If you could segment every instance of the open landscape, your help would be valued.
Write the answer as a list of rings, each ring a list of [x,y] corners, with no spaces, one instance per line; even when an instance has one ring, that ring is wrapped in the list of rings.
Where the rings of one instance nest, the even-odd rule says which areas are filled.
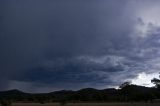
[[[152,88],[129,84],[131,83],[126,82],[122,84],[121,85],[119,89],[112,88],[104,89],[100,90],[92,88],[84,88],[76,91],[68,90],[63,90],[46,93],[27,93],[17,90],[1,91],[0,94],[0,106],[160,106],[160,87],[158,83],[157,85],[157,80],[159,83],[159,79],[153,79],[152,82],[156,83],[157,88]]]
[[[160,106],[160,0],[0,0],[0,106]]]
[[[12,106],[160,106],[160,103],[68,103],[64,105],[62,105],[58,103],[48,103],[44,104],[36,103],[13,103]]]

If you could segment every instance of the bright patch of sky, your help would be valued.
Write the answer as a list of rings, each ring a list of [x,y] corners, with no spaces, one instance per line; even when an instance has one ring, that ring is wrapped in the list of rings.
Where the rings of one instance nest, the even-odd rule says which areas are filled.
[[[152,87],[155,85],[151,83],[151,79],[155,78],[159,78],[159,74],[157,73],[145,74],[147,73],[143,72],[139,74],[138,75],[135,79],[133,79],[131,80],[132,84],[140,85],[148,87]]]

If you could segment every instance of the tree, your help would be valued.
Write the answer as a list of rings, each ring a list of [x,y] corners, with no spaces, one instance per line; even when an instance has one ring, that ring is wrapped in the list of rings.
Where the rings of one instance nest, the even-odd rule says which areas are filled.
[[[123,95],[122,100],[127,101],[128,101],[129,97],[130,87],[128,86],[132,83],[130,82],[125,82],[123,83],[119,86],[119,87],[122,94]]]
[[[125,82],[118,87],[121,89],[125,87],[130,85],[132,83],[130,82]]]
[[[156,88],[160,88],[160,79],[154,78],[150,81],[154,84],[155,84]]]
[[[156,88],[160,89],[160,79],[154,78],[151,81],[154,84],[154,83]],[[160,75],[159,75],[159,78],[160,78]],[[160,74],[160,73],[159,73]]]

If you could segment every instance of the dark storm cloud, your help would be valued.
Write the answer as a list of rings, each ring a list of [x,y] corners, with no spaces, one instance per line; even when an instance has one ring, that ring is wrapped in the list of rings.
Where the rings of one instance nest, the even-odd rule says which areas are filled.
[[[152,65],[159,60],[155,60],[159,54],[159,36],[159,29],[153,25],[149,26],[149,30],[145,37],[140,37],[138,32],[135,28],[137,24],[143,24],[143,20],[136,16],[138,5],[136,9],[136,2],[129,2],[125,0],[120,1],[116,0],[98,0],[100,1],[93,0],[79,1],[71,0],[67,1],[35,0],[16,0],[14,1],[10,0],[0,3],[0,24],[0,59],[0,69],[3,74],[1,74],[0,83],[4,89],[19,88],[27,91],[44,91],[58,89],[78,89],[84,87],[92,87],[103,88],[112,86],[116,86],[129,78],[134,78],[139,72],[152,72],[151,69],[159,68]]]

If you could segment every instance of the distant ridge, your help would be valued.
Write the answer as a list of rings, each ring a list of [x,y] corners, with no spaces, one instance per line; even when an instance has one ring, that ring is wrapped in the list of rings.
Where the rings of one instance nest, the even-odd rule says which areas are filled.
[[[24,93],[24,92],[17,89],[11,89],[13,90],[1,91],[0,92],[1,93]]]
[[[46,93],[27,93],[16,89],[4,91],[0,91],[0,100],[5,99],[15,102],[19,102],[23,101],[28,102],[57,102],[61,101],[74,102],[93,102],[97,101],[102,102],[119,101],[119,102],[128,101],[151,101],[154,99],[160,99],[160,90],[155,88],[150,88],[141,86],[133,85],[129,85],[121,89],[117,89],[113,88],[104,89],[100,90],[92,88],[84,88],[76,91],[68,90],[63,90]]]

